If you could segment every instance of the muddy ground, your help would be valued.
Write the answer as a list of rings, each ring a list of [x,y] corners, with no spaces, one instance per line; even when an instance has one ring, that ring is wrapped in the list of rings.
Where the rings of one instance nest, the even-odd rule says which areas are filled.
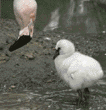
[[[9,110],[14,110],[14,106],[15,106],[15,110],[70,110],[77,109],[76,104],[72,104],[73,100],[77,97],[76,93],[70,90],[70,89],[57,75],[53,60],[54,50],[55,45],[58,40],[64,38],[70,40],[75,44],[76,50],[77,50],[87,55],[92,56],[98,59],[103,67],[104,72],[104,74],[106,69],[105,65],[106,59],[105,55],[106,49],[106,35],[104,34],[96,34],[98,35],[92,34],[93,35],[87,34],[73,33],[65,32],[62,30],[57,29],[53,31],[46,32],[38,31],[35,30],[33,39],[32,39],[30,43],[29,43],[23,47],[13,52],[9,52],[8,48],[9,48],[11,44],[13,44],[16,39],[17,39],[19,30],[19,26],[16,24],[15,20],[5,19],[0,19],[0,89],[1,93],[0,98],[0,110]],[[94,110],[104,110],[106,107],[106,89],[105,84],[101,85],[98,85],[91,88],[91,99],[90,104],[86,109],[89,110],[89,109]],[[27,102],[23,101],[26,104],[22,104],[22,99],[23,100],[25,99],[26,95],[31,94],[30,92],[26,93],[25,90],[33,91],[33,92],[37,91],[42,97],[38,95],[40,97],[38,101],[35,95],[32,103],[32,100],[29,101],[30,98],[27,98]],[[51,99],[52,96],[52,100],[56,99],[58,101],[56,102],[49,102],[45,99],[48,97]],[[21,102],[19,104],[17,108],[16,98],[14,97],[20,97]],[[80,107],[79,110],[85,109],[86,108]],[[11,105],[12,102],[12,106],[9,108],[9,104]],[[30,108],[24,108],[28,106]],[[62,92],[63,90],[67,92]],[[47,92],[48,90],[48,95],[46,94]],[[68,105],[64,107],[63,105]],[[50,105],[54,105],[55,106],[50,106]],[[7,100],[6,102],[3,100]],[[22,105],[22,108],[20,108],[21,106]],[[61,101],[58,100],[61,99]],[[46,98],[43,97],[45,96]],[[15,98],[14,100],[12,99]]]

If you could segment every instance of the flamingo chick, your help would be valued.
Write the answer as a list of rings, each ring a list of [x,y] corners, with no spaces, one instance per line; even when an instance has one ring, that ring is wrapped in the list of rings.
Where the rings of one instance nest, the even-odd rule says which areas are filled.
[[[99,79],[103,77],[103,71],[99,63],[99,62],[92,58],[86,55],[82,54],[79,52],[75,51],[75,47],[73,43],[65,39],[63,39],[58,41],[55,48],[56,50],[56,52],[53,58],[54,60],[56,69],[59,76],[74,90],[78,92],[79,95],[78,104],[83,101],[87,101],[87,100],[89,97],[89,91],[88,87],[89,87],[96,83]]]
[[[10,46],[9,50],[12,51],[13,51],[21,47],[29,42],[33,36],[34,28],[34,22],[36,18],[37,8],[37,4],[35,0],[14,0],[13,5],[14,13],[17,21],[20,27],[20,29],[18,39],[12,46]]]

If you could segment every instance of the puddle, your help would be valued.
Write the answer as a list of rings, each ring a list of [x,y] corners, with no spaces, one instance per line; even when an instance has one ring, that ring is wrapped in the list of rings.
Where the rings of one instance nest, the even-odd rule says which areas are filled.
[[[45,90],[43,91],[40,89],[33,91],[28,90],[24,90],[23,93],[4,93],[0,94],[0,110],[74,110],[72,109],[84,110],[85,108],[85,106],[82,106],[78,108],[76,104],[77,92],[73,91],[71,90],[73,89],[65,88],[67,89],[55,90],[51,90],[47,91]],[[86,107],[86,110],[104,110],[106,107],[106,89],[105,85],[100,84],[95,86],[90,89],[90,98],[89,103]]]

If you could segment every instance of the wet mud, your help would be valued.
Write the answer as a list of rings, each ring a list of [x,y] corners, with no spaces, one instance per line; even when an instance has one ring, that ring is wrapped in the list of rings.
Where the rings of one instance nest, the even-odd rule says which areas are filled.
[[[106,79],[104,78],[98,82],[98,84],[90,88],[90,98],[89,102],[85,107],[84,104],[79,107],[76,104],[77,93],[71,90],[68,85],[63,82],[57,75],[53,60],[54,50],[55,45],[57,41],[64,38],[72,41],[75,45],[76,49],[84,54],[91,56],[92,56],[100,62],[103,68],[105,74],[106,72],[105,62],[106,56],[105,58],[106,44],[106,35],[104,34],[85,34],[73,33],[65,32],[64,30],[56,29],[53,31],[44,32],[42,31],[36,31],[36,29],[35,28],[34,36],[30,43],[29,43],[21,48],[13,52],[9,52],[9,48],[11,44],[13,44],[15,40],[17,40],[19,28],[15,21],[16,20],[4,19],[0,19],[0,74],[0,110],[72,110],[76,109],[81,110],[102,110],[106,109],[106,86],[105,88],[106,83]]]

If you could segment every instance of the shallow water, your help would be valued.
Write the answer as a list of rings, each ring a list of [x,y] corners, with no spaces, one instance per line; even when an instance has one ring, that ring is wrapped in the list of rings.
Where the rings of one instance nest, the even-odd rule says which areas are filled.
[[[105,9],[106,5],[105,0],[98,0],[94,1],[88,0],[66,0],[64,1],[60,0],[56,1],[52,0],[36,0],[38,5],[36,21],[35,26],[37,30],[42,30],[46,31],[48,30],[52,30],[58,27],[61,27],[61,29],[68,30],[72,32],[83,33],[96,33],[100,32],[101,34],[102,30],[105,34],[106,26],[106,18],[105,14],[106,8]],[[1,12],[1,16],[2,18],[15,19],[15,17],[13,11],[13,0],[7,1],[9,0],[4,1],[2,0],[2,4],[1,5],[2,9]]]
[[[62,88],[59,90],[43,90],[43,88],[39,87],[34,91],[29,90],[25,90],[21,93],[2,93],[0,96],[0,110],[86,110],[105,110],[106,108],[106,85],[105,80],[100,80],[97,85],[91,88],[90,89],[90,99],[88,104],[83,103],[81,106],[77,106],[76,102],[77,94],[74,90],[73,92],[70,88]]]

